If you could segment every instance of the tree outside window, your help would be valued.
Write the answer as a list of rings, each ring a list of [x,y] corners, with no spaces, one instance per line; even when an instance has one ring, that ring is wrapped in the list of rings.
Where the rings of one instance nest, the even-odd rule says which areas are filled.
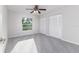
[[[32,30],[32,18],[28,18],[24,17],[22,19],[22,30]]]

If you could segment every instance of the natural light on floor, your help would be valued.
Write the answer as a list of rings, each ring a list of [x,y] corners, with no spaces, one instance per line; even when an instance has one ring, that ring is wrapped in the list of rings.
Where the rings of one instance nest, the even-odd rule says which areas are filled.
[[[11,52],[14,53],[37,53],[37,49],[33,38],[31,39],[20,41],[18,42]]]

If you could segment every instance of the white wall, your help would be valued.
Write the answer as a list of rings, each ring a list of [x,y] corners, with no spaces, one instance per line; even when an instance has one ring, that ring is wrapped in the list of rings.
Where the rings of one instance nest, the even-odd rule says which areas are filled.
[[[79,6],[72,6],[67,8],[62,12],[63,14],[63,39],[74,43],[79,44]]]
[[[62,31],[63,35],[62,33],[63,37],[63,40],[73,43],[78,44],[79,46],[79,6],[68,6],[54,10],[46,15],[42,15],[41,18],[45,17],[48,18],[51,16],[60,15],[62,15],[63,25],[63,30]]]
[[[7,34],[7,8],[4,6],[0,5],[0,38],[6,39],[5,40],[4,44],[0,42],[0,52],[4,52],[4,50],[6,45],[7,39],[8,41]]]
[[[8,13],[7,15],[8,12],[6,6],[4,6],[3,9],[3,18],[2,16],[3,19],[3,23],[2,21],[3,27],[3,34],[4,38],[7,38],[8,37],[7,32],[7,21]]]
[[[0,31],[1,37],[6,38],[7,38],[7,8],[4,6],[0,6]]]
[[[39,23],[38,16],[34,16],[30,14],[25,13],[21,13],[12,11],[9,11],[8,16],[9,14],[8,19],[8,36],[9,38],[14,37],[25,35],[30,35],[31,34],[38,33],[38,29],[39,25],[38,27]],[[32,23],[33,27],[32,25],[32,30],[23,31],[22,28],[22,17],[30,17],[34,20],[31,20],[34,22]]]
[[[40,18],[40,33],[48,35],[48,29],[49,23],[48,25],[49,22],[47,18]]]
[[[0,6],[0,39],[2,36],[2,6]]]

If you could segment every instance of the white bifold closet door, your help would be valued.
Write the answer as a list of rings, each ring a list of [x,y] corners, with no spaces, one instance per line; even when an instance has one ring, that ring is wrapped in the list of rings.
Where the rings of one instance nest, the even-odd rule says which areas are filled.
[[[55,16],[51,16],[49,19],[49,35],[53,37],[60,38],[62,38],[62,15],[57,15]]]

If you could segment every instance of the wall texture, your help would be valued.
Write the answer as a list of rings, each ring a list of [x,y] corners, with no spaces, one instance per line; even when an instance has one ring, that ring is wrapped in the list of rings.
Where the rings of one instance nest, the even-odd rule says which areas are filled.
[[[34,16],[30,14],[24,13],[20,13],[12,11],[9,11],[8,16],[8,37],[10,38],[11,37],[15,37],[25,35],[30,35],[31,34],[38,33],[38,29],[39,25],[38,27],[39,23],[38,16]],[[32,22],[33,27],[32,25],[32,30],[23,31],[22,28],[22,17],[30,17],[34,20],[32,20],[33,24]]]

